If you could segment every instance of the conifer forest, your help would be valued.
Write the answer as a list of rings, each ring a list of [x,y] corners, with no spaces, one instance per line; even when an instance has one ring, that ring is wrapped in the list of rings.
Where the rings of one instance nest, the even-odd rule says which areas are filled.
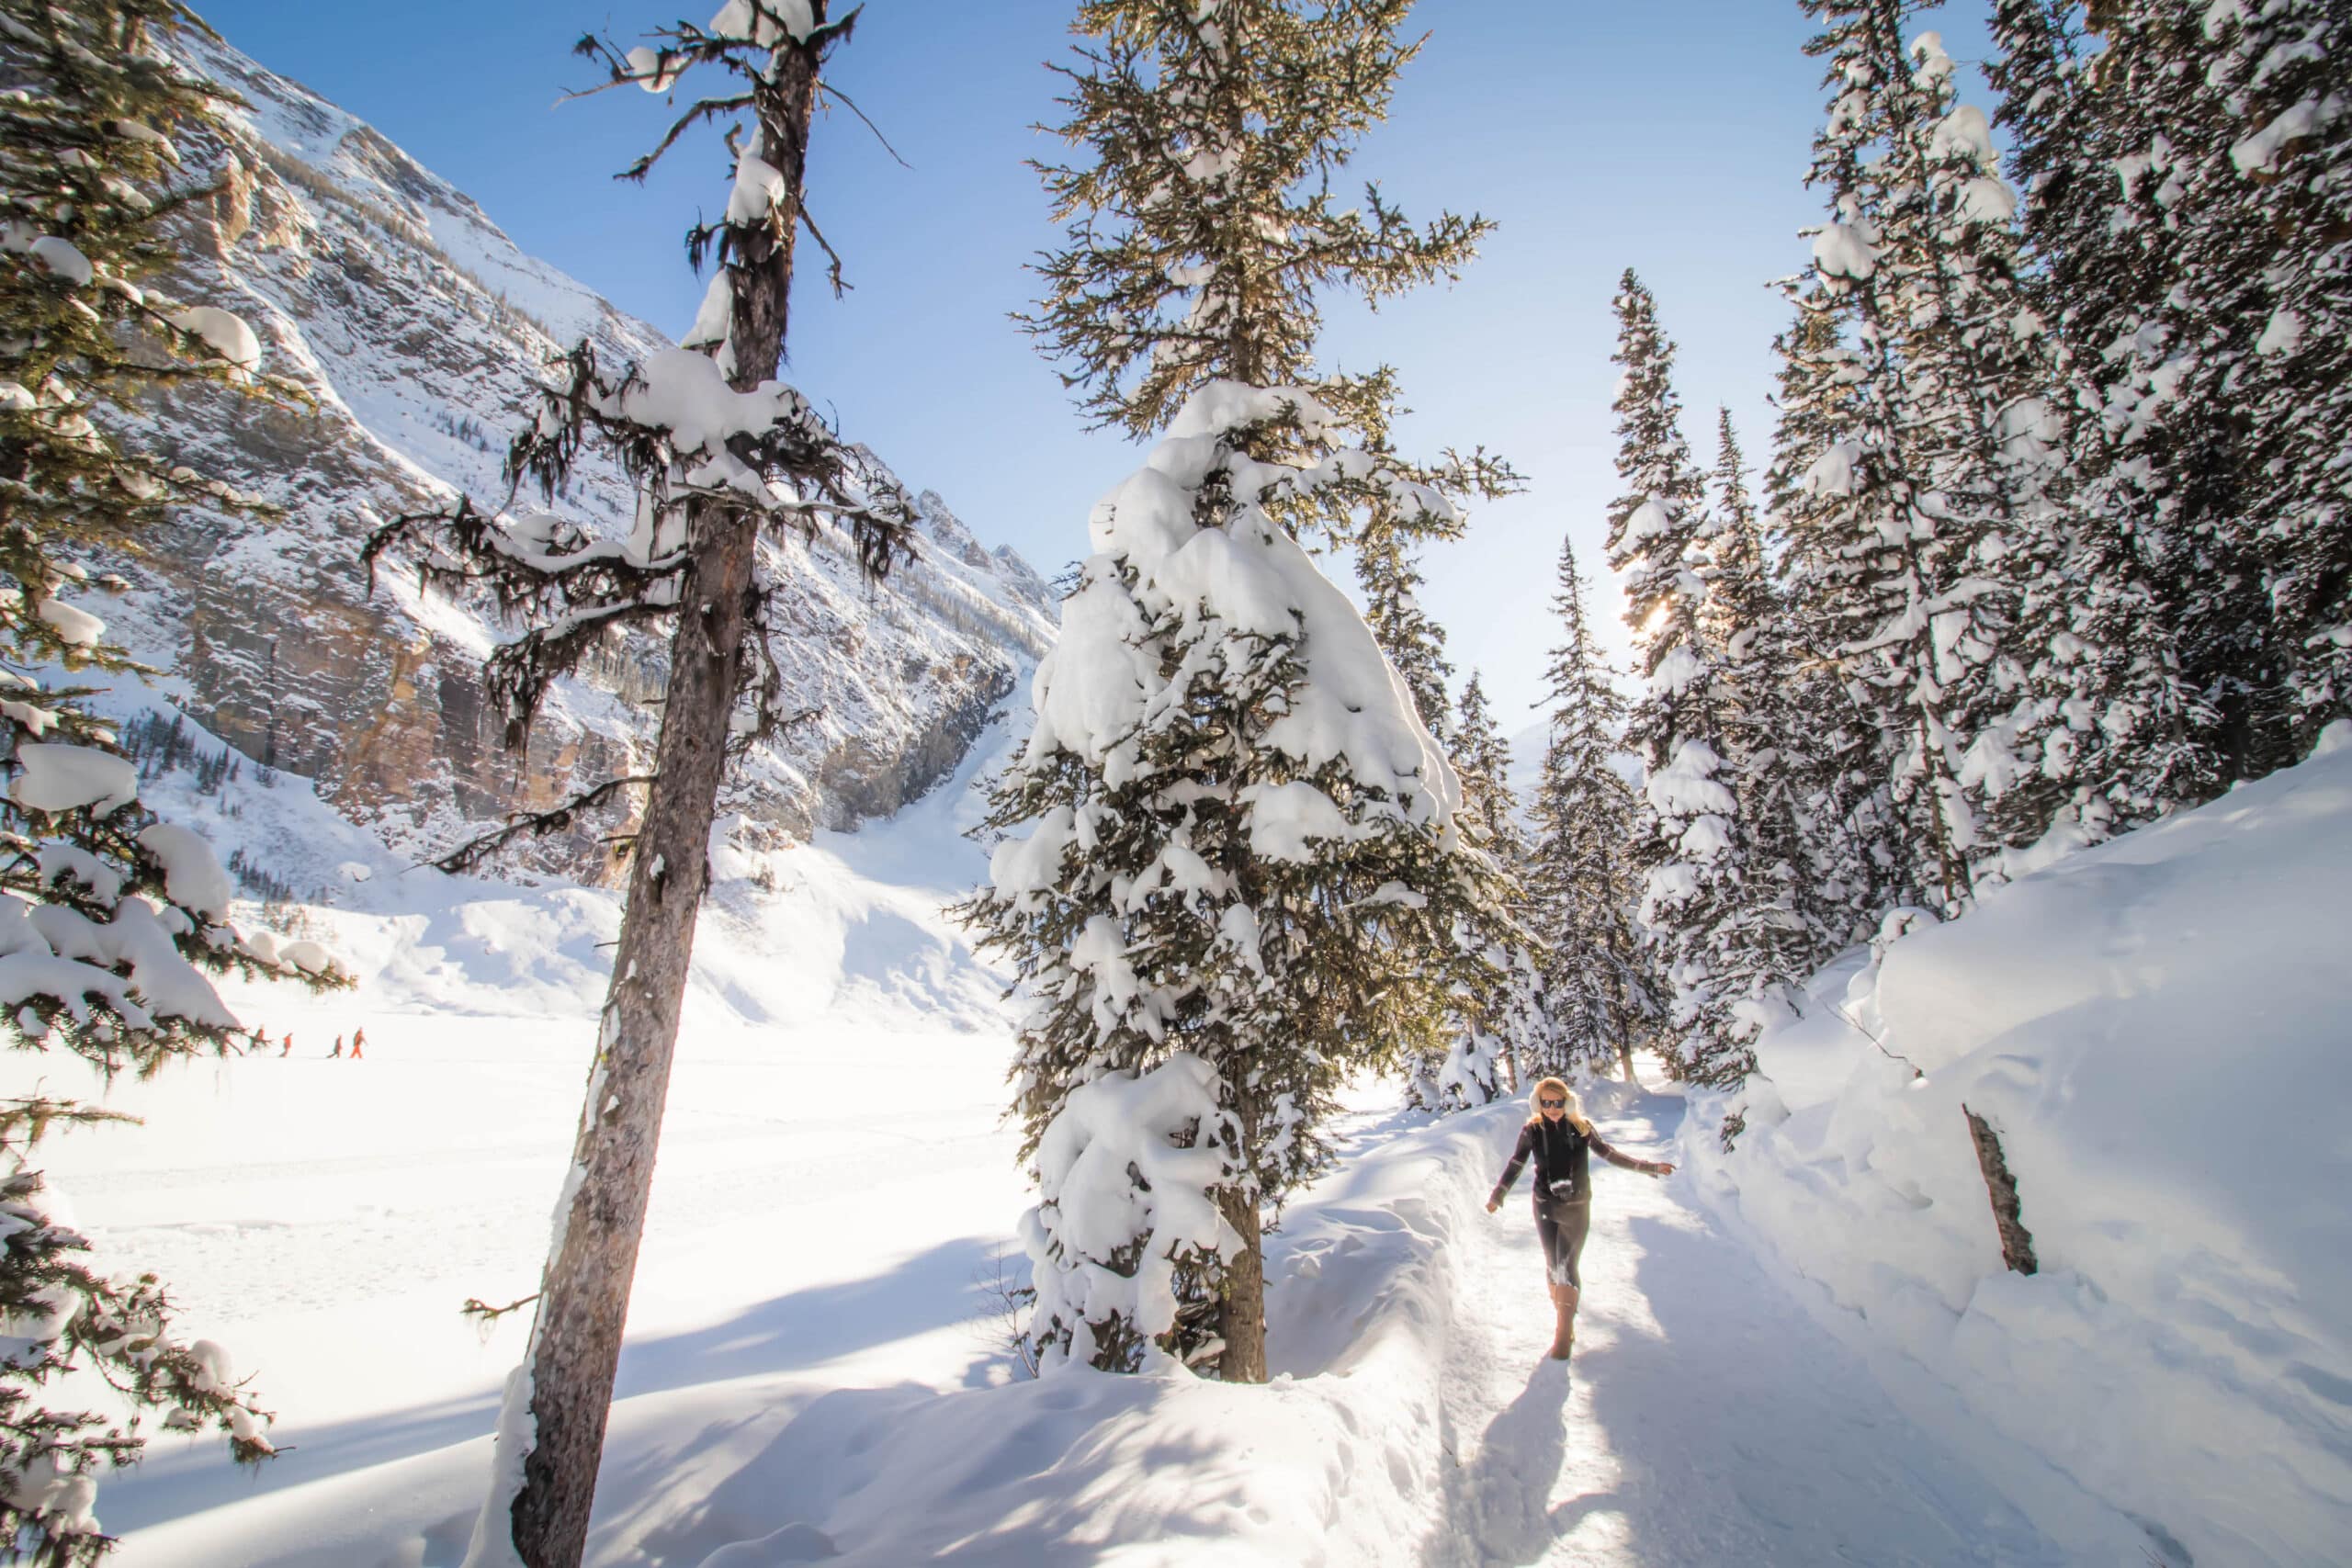
[[[0,1561],[51,1568],[770,1568],[785,1564],[1981,1564],[2318,1568],[2352,1540],[2352,6],[2342,0],[1702,0],[1643,9],[1496,0],[728,0],[703,21],[639,4],[287,7],[266,0],[0,0]]]

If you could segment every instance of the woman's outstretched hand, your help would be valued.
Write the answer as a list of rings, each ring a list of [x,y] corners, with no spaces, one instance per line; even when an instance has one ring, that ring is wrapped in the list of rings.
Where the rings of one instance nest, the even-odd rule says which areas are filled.
[[[1492,1213],[1498,1212],[1500,1200],[1490,1198],[1486,1206],[1487,1213]]]
[[[1654,1177],[1661,1178],[1671,1175],[1676,1168],[1671,1162],[1654,1162],[1651,1172]]]

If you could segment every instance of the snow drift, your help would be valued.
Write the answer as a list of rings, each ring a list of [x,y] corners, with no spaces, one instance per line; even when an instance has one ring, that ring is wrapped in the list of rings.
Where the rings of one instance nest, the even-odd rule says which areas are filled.
[[[2158,1562],[2339,1562],[2352,1526],[2352,1056],[2346,1032],[2343,889],[2352,883],[2352,723],[2338,721],[2308,762],[2016,882],[1959,921],[1899,937],[1877,964],[1851,953],[1815,977],[1804,1018],[1762,1038],[1743,1133],[1727,1156],[1694,1118],[1685,1150],[1713,1203],[1806,1282],[1802,1292],[1871,1353],[1894,1392],[1975,1436],[1967,1451],[1998,1477],[2034,1455],[2141,1523]],[[2040,1257],[2037,1276],[2006,1272],[1962,1105],[1996,1128]],[[2062,1516],[2077,1502],[2044,1490],[2044,1511]]]

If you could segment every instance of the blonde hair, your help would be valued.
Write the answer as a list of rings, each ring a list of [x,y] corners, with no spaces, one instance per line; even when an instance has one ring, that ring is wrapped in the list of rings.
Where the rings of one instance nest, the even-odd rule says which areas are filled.
[[[1592,1124],[1583,1112],[1580,1099],[1565,1081],[1555,1077],[1547,1077],[1538,1081],[1531,1090],[1529,1124],[1534,1124],[1544,1119],[1540,1101],[1547,1090],[1554,1090],[1566,1101],[1566,1120],[1577,1128],[1579,1133],[1589,1136],[1592,1131]]]

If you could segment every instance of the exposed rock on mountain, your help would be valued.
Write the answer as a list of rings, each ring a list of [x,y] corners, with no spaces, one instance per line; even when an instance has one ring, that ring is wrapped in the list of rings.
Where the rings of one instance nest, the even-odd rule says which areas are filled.
[[[668,340],[515,246],[473,202],[362,122],[224,46],[189,39],[189,64],[242,96],[225,141],[187,150],[227,169],[227,186],[191,229],[172,293],[232,309],[260,333],[267,367],[307,387],[315,412],[195,393],[158,402],[145,439],[282,507],[277,521],[185,513],[121,568],[136,586],[109,614],[110,632],[180,680],[176,694],[195,717],[257,760],[317,779],[322,795],[404,850],[435,851],[516,807],[539,807],[650,758],[663,651],[643,637],[615,644],[588,676],[560,690],[520,760],[502,751],[476,674],[497,632],[476,607],[419,597],[413,583],[384,581],[371,598],[357,562],[359,544],[378,519],[437,504],[460,488],[487,502],[504,496],[500,463],[537,369],[583,335],[611,362],[644,357]],[[775,649],[793,697],[818,715],[755,759],[721,806],[748,832],[800,834],[894,810],[947,773],[1052,632],[1053,594],[1041,578],[1009,549],[985,550],[934,493],[923,492],[920,559],[869,589],[839,534],[773,553],[767,563],[803,635]],[[616,469],[586,460],[554,505],[600,526],[625,529],[634,500]],[[607,819],[540,844],[539,866],[595,877]]]

